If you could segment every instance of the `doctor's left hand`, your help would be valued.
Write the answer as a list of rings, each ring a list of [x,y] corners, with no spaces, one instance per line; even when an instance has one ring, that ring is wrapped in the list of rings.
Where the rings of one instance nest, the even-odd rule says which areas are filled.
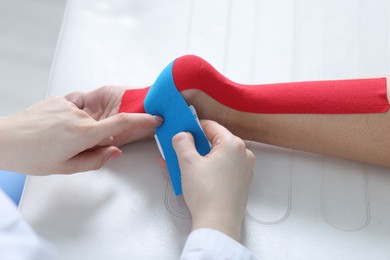
[[[80,109],[73,103],[62,97],[51,97],[14,115],[4,117],[0,117],[0,169],[34,175],[65,174],[98,169],[109,160],[119,157],[121,153],[120,149],[114,144],[114,136],[129,135],[134,140],[150,132],[161,123],[161,119],[147,114],[127,114],[123,113],[113,115],[109,114],[98,120],[85,111]]]

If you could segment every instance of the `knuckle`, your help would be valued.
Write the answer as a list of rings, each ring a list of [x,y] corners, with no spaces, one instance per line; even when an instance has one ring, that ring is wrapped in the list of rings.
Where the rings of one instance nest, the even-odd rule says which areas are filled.
[[[174,143],[178,143],[183,141],[184,139],[185,141],[186,135],[184,132],[179,132],[181,133],[177,133],[172,139],[173,144]]]
[[[244,141],[240,138],[235,136],[232,137],[232,142],[231,142],[234,148],[235,149],[240,152],[244,152],[246,149],[246,145]]]
[[[104,94],[112,92],[113,88],[114,89],[118,87],[108,85],[104,85],[104,86],[99,87],[96,91],[100,93]]]
[[[127,123],[128,119],[128,117],[126,113],[119,113],[118,115],[117,113],[116,120],[118,123],[123,123],[121,124]]]
[[[105,93],[105,92],[111,88],[109,85],[104,85],[100,87],[95,91],[100,91]]]
[[[177,147],[183,147],[187,146],[192,138],[192,135],[188,133],[184,132],[181,132],[177,134],[172,138],[172,144]]]
[[[75,129],[76,135],[80,135],[83,136],[88,135],[91,131],[93,127],[91,124],[82,124],[78,125]]]

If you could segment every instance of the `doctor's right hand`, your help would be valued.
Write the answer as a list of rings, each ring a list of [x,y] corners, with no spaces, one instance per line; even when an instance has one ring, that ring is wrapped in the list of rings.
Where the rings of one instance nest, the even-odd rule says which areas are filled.
[[[62,97],[51,97],[14,115],[4,117],[0,117],[0,169],[34,175],[65,174],[98,169],[109,160],[121,156],[121,151],[115,144],[114,136],[124,135],[138,137],[151,132],[162,123],[162,119],[146,114],[130,114],[122,113],[108,116],[100,120],[96,120],[85,111],[79,108],[73,103]]]
[[[246,148],[244,141],[230,133],[228,130],[214,121],[204,120],[202,123],[203,130],[212,144],[212,149],[210,153],[203,157],[196,151],[192,135],[188,133],[180,133],[173,137],[172,142],[178,158],[180,167],[183,193],[184,198],[192,216],[192,229],[207,228],[215,229],[224,233],[240,242],[241,226],[245,211],[250,185],[253,174],[254,154]]]

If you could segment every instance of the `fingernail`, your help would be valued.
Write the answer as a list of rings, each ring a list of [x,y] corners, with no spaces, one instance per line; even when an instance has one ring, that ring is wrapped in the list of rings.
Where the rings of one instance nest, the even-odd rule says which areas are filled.
[[[114,154],[113,152],[109,158],[109,160],[114,160],[120,157],[121,156],[121,152],[114,152]]]
[[[161,117],[156,115],[152,117],[156,118],[154,119],[157,121],[161,123],[165,120]]]

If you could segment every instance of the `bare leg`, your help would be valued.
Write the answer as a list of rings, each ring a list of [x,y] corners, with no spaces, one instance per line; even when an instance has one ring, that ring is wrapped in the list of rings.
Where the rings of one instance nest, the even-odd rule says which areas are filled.
[[[200,118],[213,119],[226,127],[236,135],[244,139],[310,152],[339,157],[382,166],[390,167],[390,113],[364,114],[327,115],[311,114],[257,114],[241,112],[229,108],[217,102],[202,92],[197,90],[189,90],[182,92],[189,104],[193,104],[197,110]]]

